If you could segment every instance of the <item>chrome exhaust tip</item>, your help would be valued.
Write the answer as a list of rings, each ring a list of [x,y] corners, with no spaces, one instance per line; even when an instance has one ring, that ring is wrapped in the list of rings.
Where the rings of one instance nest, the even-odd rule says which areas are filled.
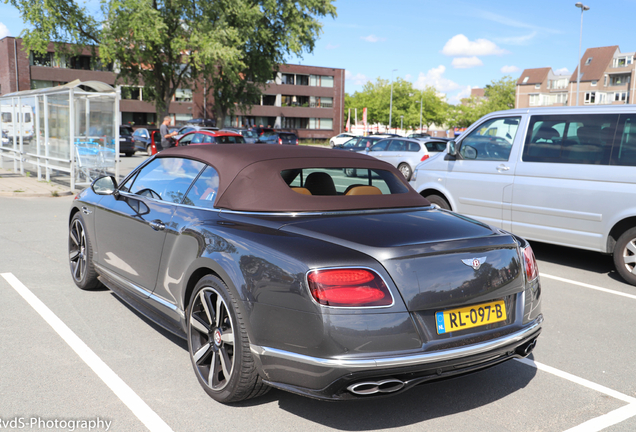
[[[392,393],[401,390],[405,384],[400,380],[391,378],[379,381],[365,381],[356,383],[349,386],[347,388],[351,393],[362,396],[370,395],[380,393]]]

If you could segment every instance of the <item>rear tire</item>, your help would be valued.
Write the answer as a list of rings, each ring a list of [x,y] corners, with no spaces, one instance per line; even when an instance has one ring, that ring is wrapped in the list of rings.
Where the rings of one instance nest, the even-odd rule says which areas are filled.
[[[265,394],[271,388],[263,383],[256,369],[243,319],[237,301],[224,283],[217,277],[209,275],[203,278],[196,285],[186,314],[188,347],[192,364],[198,381],[209,396],[221,403],[230,403],[245,400]]]
[[[446,199],[436,194],[432,194],[425,197],[430,203],[437,206],[442,209],[448,210],[452,210],[450,205]]]
[[[632,285],[636,285],[636,226],[623,233],[618,239],[614,248],[613,254],[613,258],[616,269],[623,279]]]
[[[406,181],[410,181],[412,174],[412,170],[410,166],[406,163],[403,163],[399,164],[398,169],[403,175],[406,180]]]
[[[152,145],[150,144],[149,143],[146,147],[146,154],[147,156],[151,156],[152,154]]]
[[[345,168],[344,171],[345,176],[348,177],[357,177],[357,172],[355,168]]]
[[[134,154],[134,152],[125,152],[125,156],[128,157],[132,157]]]

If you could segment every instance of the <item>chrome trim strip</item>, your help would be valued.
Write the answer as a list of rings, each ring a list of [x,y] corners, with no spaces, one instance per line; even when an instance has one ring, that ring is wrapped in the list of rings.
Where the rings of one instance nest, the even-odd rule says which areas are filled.
[[[541,322],[536,322],[530,327],[499,339],[476,345],[437,352],[373,359],[347,359],[340,358],[326,359],[307,356],[273,348],[251,345],[250,349],[253,354],[263,357],[270,357],[306,364],[314,367],[352,369],[373,369],[412,366],[450,360],[483,353],[500,348],[512,343],[518,342],[529,336],[541,327]]]
[[[113,279],[114,281],[127,288],[131,291],[135,291],[139,294],[160,304],[165,307],[177,312],[179,312],[177,306],[153,294],[152,292],[145,289],[124,279],[111,271],[96,263],[94,265],[97,269],[100,274],[104,274],[108,278]],[[181,317],[184,314],[180,313]]]
[[[369,267],[361,266],[342,266],[340,267],[321,267],[308,270],[305,275],[306,288],[309,296],[316,305],[324,308],[339,309],[358,309],[363,310],[372,309],[389,308],[395,305],[395,298],[389,285],[379,272]],[[315,271],[327,270],[331,270],[333,269],[363,269],[368,270],[380,277],[390,294],[392,301],[390,305],[382,306],[331,306],[318,303],[311,293],[311,290],[309,286],[308,278],[309,274]]]
[[[428,210],[433,209],[432,205],[428,206],[411,207],[399,208],[371,209],[361,210],[346,210],[336,211],[308,212],[258,212],[240,211],[224,209],[220,209],[221,213],[255,216],[290,216],[294,217],[303,216],[324,216],[335,215],[358,214],[371,214],[408,211],[414,211],[426,209]]]

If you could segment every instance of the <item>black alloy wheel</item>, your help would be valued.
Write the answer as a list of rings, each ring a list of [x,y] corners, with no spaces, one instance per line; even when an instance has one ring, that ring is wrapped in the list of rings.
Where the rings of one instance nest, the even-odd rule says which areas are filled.
[[[628,230],[619,237],[616,243],[613,253],[613,258],[616,269],[623,279],[632,285],[636,285],[636,227]]]
[[[195,287],[187,312],[187,330],[189,353],[195,373],[200,384],[213,399],[223,403],[236,402],[265,394],[270,388],[262,382],[255,368],[253,359],[249,346],[249,341],[237,303],[225,284],[216,276],[205,276]]]
[[[75,283],[80,289],[87,290],[96,289],[102,285],[97,278],[97,274],[93,266],[92,253],[92,247],[85,228],[84,222],[80,213],[78,212],[72,218],[69,228],[69,239],[68,243],[70,268],[73,279]]]

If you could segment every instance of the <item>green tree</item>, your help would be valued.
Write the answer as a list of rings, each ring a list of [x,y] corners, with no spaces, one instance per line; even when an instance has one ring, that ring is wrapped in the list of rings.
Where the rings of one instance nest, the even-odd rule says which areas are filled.
[[[485,96],[487,100],[488,112],[511,109],[515,107],[515,102],[516,80],[509,76],[505,76],[497,81],[493,80],[490,84],[486,85],[484,89]]]
[[[318,18],[328,15],[334,17],[336,9],[331,0],[167,0],[101,0],[100,13],[96,14],[75,0],[3,0],[16,7],[31,28],[21,33],[28,51],[44,53],[49,42],[55,43],[57,52],[78,52],[88,47],[105,62],[114,62],[118,71],[118,82],[143,85],[148,99],[154,102],[160,117],[168,112],[169,104],[178,88],[195,88],[204,78],[207,85],[214,88],[214,110],[219,121],[236,109],[244,108],[257,99],[266,83],[272,78],[272,74],[287,56],[311,52],[322,28]]]

